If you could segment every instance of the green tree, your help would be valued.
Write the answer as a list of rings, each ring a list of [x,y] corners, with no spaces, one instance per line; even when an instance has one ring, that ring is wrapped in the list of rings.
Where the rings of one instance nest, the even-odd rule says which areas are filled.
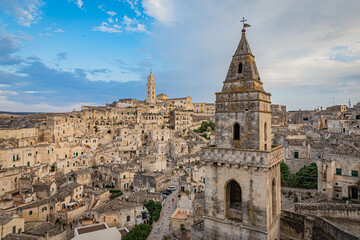
[[[295,174],[294,179],[296,186],[301,187],[311,188],[316,189],[317,187],[317,167],[316,163],[312,163],[308,166],[306,166],[301,169]]]
[[[143,205],[146,207],[150,214],[150,223],[152,224],[154,222],[158,221],[162,207],[161,203],[157,202],[152,201],[154,200],[149,200],[148,202]]]
[[[146,240],[150,233],[152,229],[152,226],[149,224],[138,224],[140,225],[135,225],[133,229],[128,233],[124,236],[123,240]]]
[[[280,164],[281,180],[282,182],[286,182],[288,181],[291,174],[289,170],[289,169],[288,165],[284,162],[281,162]]]

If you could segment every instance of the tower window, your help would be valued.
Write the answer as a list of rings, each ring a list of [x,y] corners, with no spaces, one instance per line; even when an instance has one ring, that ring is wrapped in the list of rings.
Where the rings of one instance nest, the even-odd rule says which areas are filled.
[[[243,64],[241,63],[239,63],[238,68],[238,73],[242,73],[243,69]]]
[[[240,127],[239,123],[235,123],[233,127],[233,140],[240,140]]]

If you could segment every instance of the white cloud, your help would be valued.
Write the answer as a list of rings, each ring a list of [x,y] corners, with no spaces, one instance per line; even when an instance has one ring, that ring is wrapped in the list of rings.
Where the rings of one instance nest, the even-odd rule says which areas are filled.
[[[355,9],[360,9],[360,1],[339,2],[335,0],[320,0],[312,3],[309,9],[309,2],[280,0],[270,1],[265,0],[251,1],[227,0],[220,3],[215,0],[203,0],[195,1],[189,0],[171,1],[176,11],[175,15],[159,10],[165,8],[160,0],[144,0],[143,5],[147,14],[160,21],[152,26],[152,34],[150,40],[153,58],[161,61],[166,71],[158,72],[158,79],[171,79],[170,83],[162,82],[169,93],[179,97],[190,93],[194,101],[214,101],[214,93],[220,90],[234,52],[241,37],[241,25],[239,21],[243,16],[247,17],[248,23],[253,26],[247,30],[247,37],[256,61],[265,90],[271,92],[273,103],[288,104],[288,109],[306,108],[310,109],[318,105],[326,106],[332,104],[331,97],[337,98],[337,103],[346,103],[350,96],[353,102],[360,100],[358,92],[352,87],[355,83],[360,85],[360,23],[360,16]],[[345,46],[344,50],[332,50],[338,46]],[[168,22],[176,22],[176,25],[164,25]]]
[[[64,30],[59,28],[59,29],[54,30],[54,32],[62,33],[66,32]]]
[[[107,11],[106,13],[111,16],[115,16],[117,13],[113,11]]]
[[[19,94],[15,91],[0,90],[0,95],[8,95],[15,96]]]
[[[76,5],[80,8],[82,8],[83,4],[83,1],[81,0],[76,0]]]
[[[112,26],[110,25],[106,22],[102,22],[100,26],[96,26],[92,28],[92,31],[98,31],[110,33],[117,33],[122,32],[121,27],[122,26],[116,25],[112,25]]]
[[[58,106],[54,106],[49,104],[45,102],[41,102],[36,104],[25,104],[23,103],[10,100],[5,97],[0,95],[0,111],[15,111],[13,110],[20,112],[69,112],[75,109],[76,110],[81,110],[81,106],[86,105],[86,106],[93,105],[98,105],[100,104],[94,102],[74,103],[70,105]]]
[[[164,24],[169,25],[170,25],[176,21],[175,16],[175,12],[174,1],[172,0],[143,0],[142,3],[143,8],[145,9],[145,13],[150,16],[154,18]]]
[[[44,4],[43,1],[39,0],[0,0],[0,6],[2,6],[10,10],[12,14],[16,17],[18,24],[23,26],[30,27],[30,25],[36,23],[41,19],[40,14],[41,16],[41,12],[39,8]]]
[[[132,19],[128,17],[125,15],[123,19],[123,23],[126,25],[125,29],[129,32],[144,32],[149,33],[146,29],[145,25],[139,23],[137,19]]]

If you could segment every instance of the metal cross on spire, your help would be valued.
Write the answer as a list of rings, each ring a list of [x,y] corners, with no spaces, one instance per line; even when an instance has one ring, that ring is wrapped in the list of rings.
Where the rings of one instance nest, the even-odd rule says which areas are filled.
[[[245,22],[248,20],[243,17],[242,20],[239,21],[243,23],[243,30],[245,27]]]
[[[242,20],[239,21],[243,23],[243,29],[247,28],[245,27],[250,27],[251,25],[246,23],[244,23],[248,20],[243,17]]]

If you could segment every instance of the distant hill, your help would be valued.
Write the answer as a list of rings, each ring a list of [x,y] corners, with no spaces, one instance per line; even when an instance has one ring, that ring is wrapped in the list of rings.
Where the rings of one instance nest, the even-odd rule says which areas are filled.
[[[0,114],[4,114],[15,115],[25,115],[40,114],[44,112],[10,112],[0,111]]]

